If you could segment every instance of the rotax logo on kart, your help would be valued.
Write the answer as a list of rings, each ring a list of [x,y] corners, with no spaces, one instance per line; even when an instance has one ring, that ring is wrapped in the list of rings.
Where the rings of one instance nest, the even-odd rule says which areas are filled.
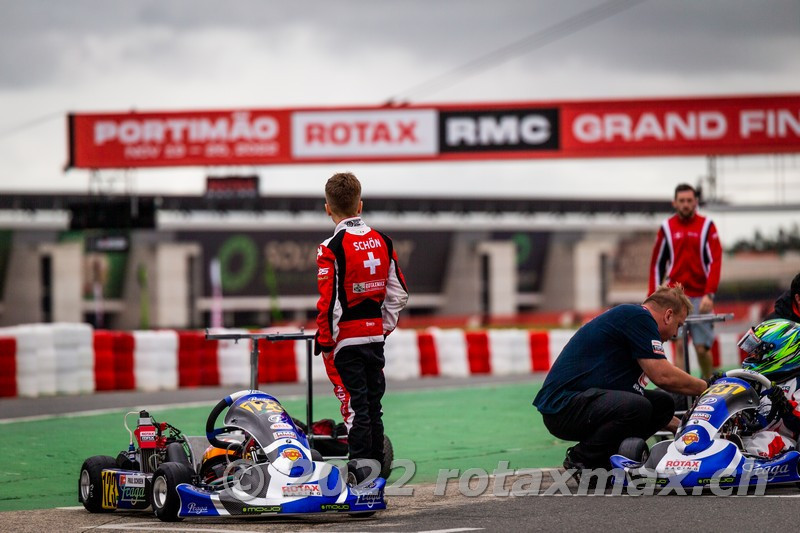
[[[298,485],[288,485],[281,488],[283,497],[295,497],[318,496],[322,496],[322,493],[318,484],[300,484]]]
[[[673,470],[691,471],[696,472],[700,470],[701,460],[667,460],[665,463],[665,468],[669,470]]]

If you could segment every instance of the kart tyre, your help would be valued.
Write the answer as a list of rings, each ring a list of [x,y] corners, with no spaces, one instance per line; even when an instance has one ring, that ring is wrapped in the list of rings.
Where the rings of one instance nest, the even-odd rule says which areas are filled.
[[[106,509],[102,507],[103,486],[102,485],[102,470],[108,469],[118,468],[116,460],[109,456],[93,456],[84,461],[79,475],[78,488],[79,502],[82,503],[86,510],[93,513],[105,513],[112,512],[116,509]]]
[[[155,515],[161,520],[167,522],[179,521],[184,518],[177,516],[180,509],[180,498],[177,491],[177,486],[183,483],[191,483],[193,472],[186,464],[177,462],[165,462],[154,472],[151,485],[150,501]]]
[[[377,511],[367,511],[369,512],[353,513],[349,513],[349,517],[350,516],[354,518],[368,518],[373,516],[376,512]]]
[[[631,460],[638,462],[645,462],[649,456],[649,450],[647,444],[643,439],[634,437],[624,439],[620,445],[618,453],[623,456]]]
[[[394,458],[393,447],[391,442],[388,436],[384,435],[384,448],[381,472],[379,476],[387,480],[392,470],[392,463]]]

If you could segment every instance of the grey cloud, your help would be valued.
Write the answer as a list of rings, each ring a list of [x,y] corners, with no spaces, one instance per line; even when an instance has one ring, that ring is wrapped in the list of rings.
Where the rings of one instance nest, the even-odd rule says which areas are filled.
[[[354,62],[363,51],[401,50],[433,70],[447,70],[601,3],[587,0],[534,1],[516,0],[469,2],[455,0],[386,2],[354,0],[342,1],[199,1],[129,0],[124,2],[37,0],[20,1],[0,0],[0,88],[28,87],[57,82],[70,74],[66,54],[81,58],[81,43],[87,38],[111,42],[119,36],[144,29],[161,28],[174,34],[174,41],[139,44],[138,48],[125,50],[120,60],[147,61],[152,54],[156,66],[169,64],[176,41],[188,32],[224,28],[266,38],[288,28],[306,28],[327,51]],[[704,75],[746,70],[758,73],[796,65],[800,40],[800,3],[794,0],[770,0],[766,2],[719,0],[675,0],[667,2],[648,1],[533,53],[520,55],[516,60],[525,69],[578,57],[584,62],[620,70]],[[425,80],[402,80],[408,87]]]

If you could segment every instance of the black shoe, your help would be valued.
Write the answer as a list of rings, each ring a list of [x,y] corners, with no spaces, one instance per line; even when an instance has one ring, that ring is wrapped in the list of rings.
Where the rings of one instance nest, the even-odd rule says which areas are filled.
[[[572,476],[576,482],[580,483],[581,472],[585,469],[584,464],[574,458],[573,447],[567,449],[565,458],[563,464],[563,466],[566,471],[573,470]]]
[[[360,485],[364,480],[368,478],[371,471],[369,467],[359,466],[358,460],[350,460],[347,464],[347,478],[346,480],[349,485],[354,486]]]

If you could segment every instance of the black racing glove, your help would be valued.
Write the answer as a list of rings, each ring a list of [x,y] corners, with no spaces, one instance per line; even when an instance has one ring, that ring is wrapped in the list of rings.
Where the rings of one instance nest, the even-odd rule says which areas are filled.
[[[333,350],[334,346],[325,345],[319,342],[319,331],[317,331],[315,335],[314,342],[314,354],[319,355],[322,353],[329,353]]]
[[[775,385],[769,390],[768,397],[770,400],[772,405],[769,417],[770,420],[780,417],[793,412],[794,408],[786,397],[783,391],[779,386]]]
[[[705,382],[706,380],[707,387],[710,387],[713,383],[722,378],[726,376],[724,372],[715,372],[709,377],[704,379]]]

